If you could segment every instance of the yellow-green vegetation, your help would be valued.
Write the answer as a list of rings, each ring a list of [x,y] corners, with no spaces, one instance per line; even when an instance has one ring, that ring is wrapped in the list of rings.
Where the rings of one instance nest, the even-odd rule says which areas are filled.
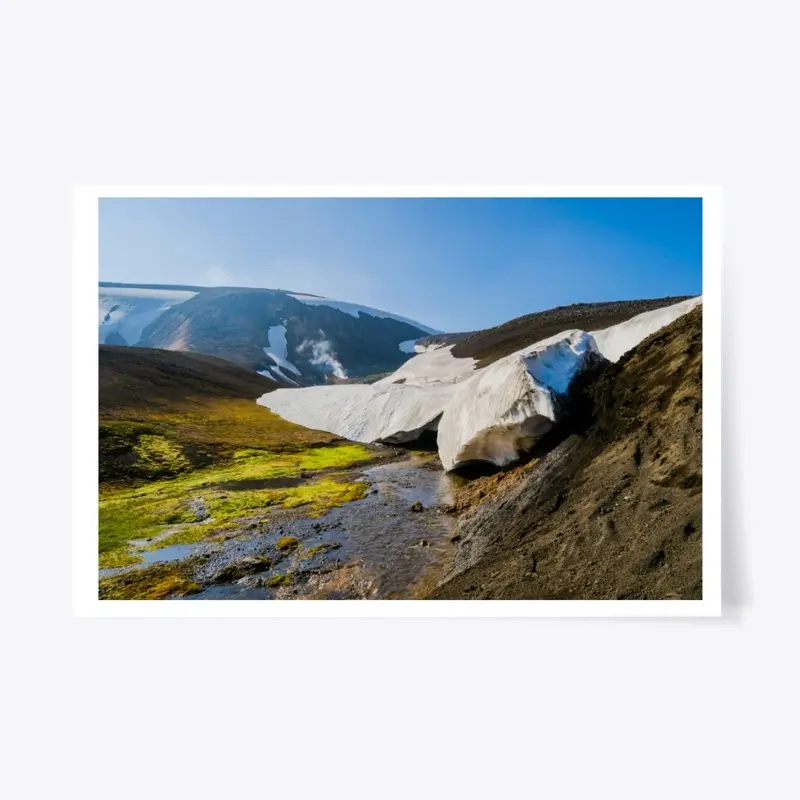
[[[133,570],[119,575],[101,580],[99,584],[99,599],[110,599],[129,600],[133,599],[158,600],[195,593],[201,590],[200,586],[194,582],[180,565],[166,564],[156,564],[146,568]]]
[[[107,568],[127,565],[140,560],[129,549],[129,540],[138,539],[149,540],[175,526],[175,531],[149,545],[148,549],[195,542],[226,529],[235,527],[235,520],[260,515],[272,508],[308,506],[310,516],[319,516],[332,508],[363,497],[367,488],[367,483],[347,481],[344,475],[328,476],[296,486],[238,490],[229,486],[240,481],[264,481],[275,478],[295,477],[306,471],[348,467],[374,458],[374,453],[361,445],[346,445],[313,448],[298,453],[275,453],[251,448],[234,452],[227,463],[186,472],[133,487],[101,485],[99,516],[100,528],[100,567]],[[190,500],[201,500],[211,521],[197,522],[196,512],[189,506]]]
[[[295,549],[298,545],[298,538],[290,536],[286,536],[281,538],[277,540],[276,545],[277,549],[283,552],[288,551]]]
[[[332,434],[307,429],[282,419],[251,399],[233,398],[206,398],[197,402],[184,401],[176,405],[111,408],[102,408],[100,418],[100,477],[102,482],[131,483],[182,473],[190,466],[195,468],[228,461],[236,451],[244,448],[268,451],[274,454],[297,453],[338,441]]]
[[[291,580],[291,574],[287,574],[285,575],[275,575],[271,577],[268,581],[268,587],[276,587],[290,584]]]
[[[115,549],[101,553],[99,556],[99,569],[108,569],[123,568],[138,563],[142,560],[142,558],[121,546]]]
[[[180,446],[166,437],[149,434],[141,434],[133,449],[145,469],[152,475],[170,475],[189,470],[191,465]]]

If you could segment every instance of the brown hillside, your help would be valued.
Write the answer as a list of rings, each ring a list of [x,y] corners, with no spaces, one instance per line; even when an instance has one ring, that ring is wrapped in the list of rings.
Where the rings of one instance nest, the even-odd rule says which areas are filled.
[[[258,374],[223,359],[208,355],[144,348],[101,345],[99,351],[99,462],[101,482],[125,483],[163,477],[218,462],[227,462],[240,450],[257,448],[275,452],[292,452],[337,441],[338,437],[298,426],[279,417],[255,402],[258,396],[278,388],[278,384]]]
[[[279,387],[277,383],[251,371],[220,358],[203,354],[120,346],[99,345],[99,398],[101,414],[117,408],[167,404],[185,401],[195,402],[203,398],[221,397],[254,399]]]
[[[702,351],[701,308],[696,309],[644,341],[618,363],[608,367],[583,395],[587,411],[585,427],[548,444],[533,462],[506,473],[478,480],[462,490],[457,506],[480,502],[465,513],[460,528],[462,539],[451,576],[434,594],[434,598],[539,599],[696,599],[702,596],[701,438],[702,422]]]

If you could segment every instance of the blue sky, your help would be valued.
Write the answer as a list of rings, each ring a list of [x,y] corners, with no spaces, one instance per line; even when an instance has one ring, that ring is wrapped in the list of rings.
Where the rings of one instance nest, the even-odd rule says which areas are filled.
[[[688,198],[474,199],[136,199],[103,199],[100,203],[100,278],[107,281],[267,287],[317,294],[378,307],[447,331],[485,328],[528,313],[570,303],[697,294],[702,291],[701,200]]]

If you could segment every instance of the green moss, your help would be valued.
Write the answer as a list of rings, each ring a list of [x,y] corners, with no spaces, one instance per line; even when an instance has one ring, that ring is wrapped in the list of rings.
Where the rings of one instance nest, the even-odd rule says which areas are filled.
[[[290,536],[286,536],[288,537],[283,537],[277,540],[276,545],[277,549],[283,552],[289,551],[297,548],[299,543],[297,538]]]
[[[166,494],[165,496],[153,495],[129,497],[108,497],[101,499],[99,507],[99,550],[101,555],[120,549],[127,549],[129,540],[153,538],[167,526],[191,521],[196,517],[186,506],[182,499]]]
[[[263,514],[276,507],[290,508],[309,506],[309,516],[318,517],[330,509],[364,496],[368,484],[361,482],[343,482],[329,477],[295,487],[236,491],[222,489],[221,484],[244,480],[254,480],[295,475],[304,470],[348,466],[373,456],[372,452],[357,444],[308,449],[305,453],[282,455],[252,449],[238,451],[229,464],[190,471],[135,487],[102,486],[99,506],[100,552],[104,562],[122,566],[124,561],[136,557],[128,553],[129,541],[135,539],[151,539],[171,525],[177,528],[171,535],[153,543],[146,549],[155,549],[172,545],[194,543],[220,531],[234,527],[235,521]],[[163,444],[163,437],[139,436],[147,442],[148,456],[155,464],[161,457],[174,468],[182,467],[181,455]],[[195,514],[188,506],[188,501],[202,497],[212,521],[197,524]]]
[[[126,567],[141,562],[142,558],[123,547],[99,554],[99,569],[112,569]]]
[[[180,448],[193,469],[201,469],[215,463],[222,464],[230,462],[235,452],[246,447],[262,453],[301,453],[308,449],[336,441],[336,437],[328,433],[307,429],[284,420],[250,399],[191,396],[190,391],[179,399],[153,403],[146,386],[143,394],[125,393],[125,403],[110,405],[101,401],[101,416],[99,449],[101,482],[131,483],[151,480],[161,475],[150,472],[150,463],[142,460],[135,450],[142,436],[154,436],[166,438],[172,446]]]
[[[275,575],[269,578],[268,583],[268,587],[276,587],[285,585],[289,585],[291,581],[291,577],[290,573],[285,575]]]
[[[157,564],[143,569],[137,569],[99,581],[99,599],[114,599],[129,600],[134,599],[157,600],[199,592],[201,588],[184,569],[171,565]]]
[[[282,505],[286,508],[292,508],[307,505],[311,506],[310,517],[318,517],[331,509],[352,501],[360,499],[364,496],[368,487],[368,483],[362,482],[342,483],[330,480],[321,480],[311,484],[294,488],[286,491],[286,496],[282,501]]]
[[[138,457],[138,467],[140,471],[153,477],[172,475],[189,470],[191,465],[180,446],[164,436],[148,434],[141,434],[132,450]]]
[[[185,526],[171,534],[143,548],[148,551],[155,551],[162,548],[175,545],[188,544],[193,544],[201,541],[207,537],[211,531],[207,525],[194,524]],[[217,533],[223,527],[219,526],[212,530]]]

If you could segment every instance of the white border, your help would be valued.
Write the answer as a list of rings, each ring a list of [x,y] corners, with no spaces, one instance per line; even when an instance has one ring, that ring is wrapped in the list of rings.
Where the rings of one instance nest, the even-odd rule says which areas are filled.
[[[714,617],[721,616],[721,530],[722,208],[720,187],[683,186],[238,186],[82,186],[73,188],[73,477],[73,615],[83,617]],[[97,596],[98,367],[96,329],[97,282],[99,278],[98,201],[101,197],[604,197],[702,197],[703,208],[703,599],[696,601],[494,600],[432,601],[410,600],[306,601],[300,600],[100,601]]]

